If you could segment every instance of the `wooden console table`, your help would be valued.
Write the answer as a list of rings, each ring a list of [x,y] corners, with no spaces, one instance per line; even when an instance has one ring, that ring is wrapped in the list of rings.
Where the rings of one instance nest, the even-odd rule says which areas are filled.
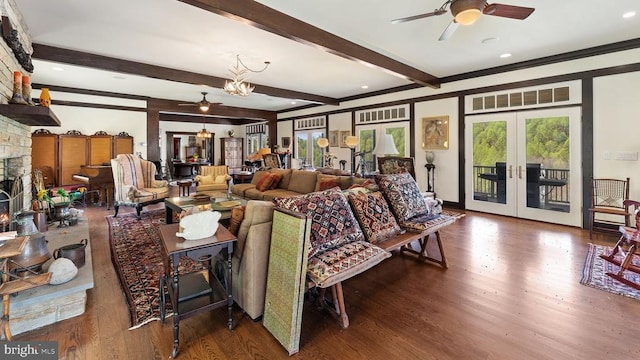
[[[174,342],[172,355],[174,359],[177,355],[179,342],[179,320],[226,305],[228,310],[228,329],[233,329],[232,307],[233,303],[232,288],[232,266],[233,242],[238,239],[220,224],[214,236],[197,240],[186,240],[175,235],[179,228],[179,224],[160,225],[160,233],[165,254],[164,261],[165,274],[160,277],[161,302],[160,307],[161,311],[160,318],[164,323],[166,302],[165,285],[173,308]],[[227,277],[223,286],[214,274],[211,261],[221,250],[227,248]],[[206,275],[200,272],[180,275],[178,269],[180,256],[187,256],[206,265]],[[170,267],[170,260],[174,268]]]

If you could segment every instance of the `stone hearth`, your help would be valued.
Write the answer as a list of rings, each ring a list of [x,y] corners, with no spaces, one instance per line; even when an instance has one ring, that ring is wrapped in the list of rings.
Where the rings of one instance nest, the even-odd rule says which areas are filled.
[[[89,225],[86,218],[80,218],[77,225],[59,229],[56,225],[50,225],[45,237],[48,242],[47,247],[52,256],[56,248],[67,245],[80,243],[81,239],[88,239],[88,245],[85,250],[85,265],[80,268],[77,276],[72,280],[66,283],[58,285],[46,285],[19,293],[17,296],[11,298],[10,307],[10,328],[13,335],[18,334],[73,317],[80,315],[85,312],[85,308],[87,296],[86,291],[94,287],[91,251],[91,241],[89,237]],[[52,258],[42,266],[45,272],[53,260]]]

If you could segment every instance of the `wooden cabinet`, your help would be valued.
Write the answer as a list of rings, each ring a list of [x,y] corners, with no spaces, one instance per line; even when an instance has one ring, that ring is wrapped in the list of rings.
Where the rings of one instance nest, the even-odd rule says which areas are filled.
[[[66,135],[60,135],[59,142],[59,155],[57,168],[58,172],[59,185],[66,185],[79,183],[71,178],[75,174],[80,173],[82,165],[86,165],[88,161],[88,137],[83,135]]]
[[[244,152],[244,147],[243,149],[244,142],[244,138],[228,137],[220,138],[221,148],[221,157],[220,164],[229,166],[229,170],[236,168],[240,168],[243,166]]]
[[[32,133],[32,168],[50,167],[54,175],[54,186],[77,184],[79,182],[72,179],[73,175],[81,172],[81,165],[108,165],[111,159],[118,154],[133,154],[133,138],[124,132],[115,136],[109,135],[102,131],[90,136],[84,135],[74,129],[64,134],[54,134],[44,129],[38,129]]]
[[[108,165],[110,161],[114,157],[112,153],[112,145],[113,137],[109,135],[90,135],[89,138],[89,165]]]
[[[122,132],[117,135],[113,137],[113,149],[112,158],[115,158],[119,154],[133,154],[134,147],[133,144],[133,137],[129,135],[125,132]]]
[[[50,133],[48,130],[38,129],[32,135],[32,169],[38,168],[49,167],[52,171],[55,178],[51,180],[56,185],[58,184],[55,169],[57,169],[58,147],[59,135]]]

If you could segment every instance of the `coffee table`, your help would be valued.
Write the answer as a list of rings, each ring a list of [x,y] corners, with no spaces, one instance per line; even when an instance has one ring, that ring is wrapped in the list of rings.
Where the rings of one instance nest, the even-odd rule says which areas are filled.
[[[178,215],[183,211],[190,209],[197,206],[199,211],[205,211],[209,210],[214,211],[219,211],[221,214],[221,219],[229,219],[231,216],[231,209],[233,206],[228,207],[216,205],[217,203],[227,201],[239,201],[239,205],[246,205],[247,200],[235,195],[229,195],[225,193],[214,193],[209,196],[201,197],[196,196],[184,197],[175,197],[165,198],[164,202],[166,211],[165,218],[166,225],[173,223],[173,216],[174,210]]]

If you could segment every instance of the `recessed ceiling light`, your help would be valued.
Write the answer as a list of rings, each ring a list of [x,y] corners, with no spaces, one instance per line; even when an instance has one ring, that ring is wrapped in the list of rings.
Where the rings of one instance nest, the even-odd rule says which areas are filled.
[[[636,12],[634,11],[629,11],[623,14],[623,18],[630,18],[635,16],[636,14]]]
[[[291,101],[290,104],[292,105],[294,105],[298,102],[294,101]]]
[[[486,38],[481,41],[481,43],[485,44],[495,42],[499,40],[499,38],[495,37],[488,37],[490,38]]]
[[[57,71],[63,71],[65,70],[61,67],[56,66],[51,68],[54,70]]]
[[[364,85],[360,87],[363,89],[368,89],[368,85]]]
[[[508,58],[512,56],[512,54],[510,53],[503,53],[505,54],[501,54],[500,57],[501,58]]]

